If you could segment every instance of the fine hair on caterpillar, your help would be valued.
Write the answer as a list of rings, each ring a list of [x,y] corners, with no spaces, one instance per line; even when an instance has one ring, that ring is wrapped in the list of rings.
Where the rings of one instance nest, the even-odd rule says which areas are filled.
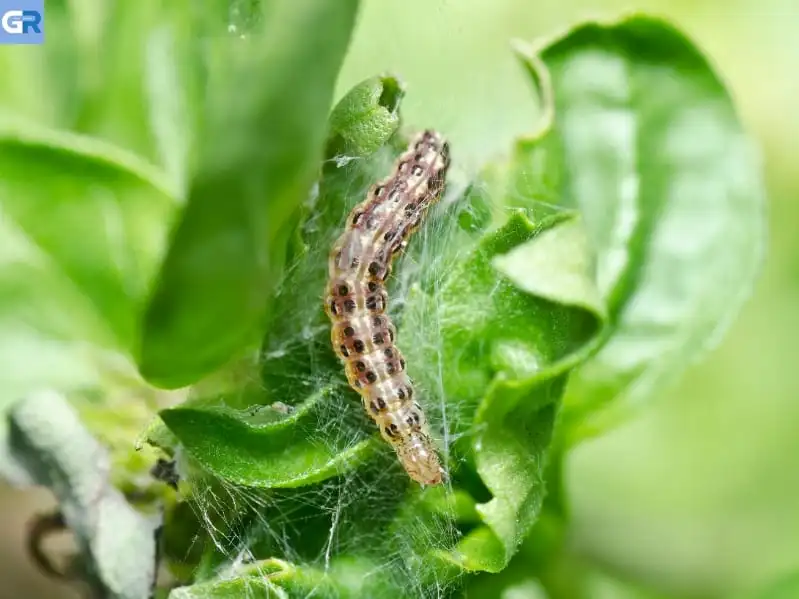
[[[329,279],[324,308],[332,322],[331,339],[334,350],[343,363],[349,384],[361,397],[366,411],[379,427],[383,438],[394,448],[401,463],[411,478],[419,483],[433,485],[441,483],[444,475],[435,445],[430,435],[423,410],[416,400],[412,383],[406,373],[406,362],[395,344],[396,330],[386,313],[388,298],[384,282],[390,273],[393,259],[404,250],[412,233],[417,229],[429,209],[441,196],[449,163],[449,145],[439,133],[428,130],[416,136],[404,153],[399,156],[390,175],[370,187],[364,201],[357,205],[349,215],[345,229],[332,248],[329,259]]]

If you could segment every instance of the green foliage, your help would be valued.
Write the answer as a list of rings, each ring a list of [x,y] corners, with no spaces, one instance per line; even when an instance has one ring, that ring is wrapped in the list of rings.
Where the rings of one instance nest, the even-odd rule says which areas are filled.
[[[0,320],[3,354],[49,355],[57,368],[5,367],[0,374],[9,401],[43,385],[74,393],[86,419],[94,399],[110,409],[132,393],[154,410],[166,403],[158,388],[192,387],[188,401],[162,409],[144,437],[179,459],[181,502],[167,504],[164,559],[182,584],[170,598],[435,596],[455,593],[473,573],[505,573],[525,538],[531,544],[517,557],[539,565],[521,581],[557,595],[559,586],[541,565],[555,563],[569,521],[558,475],[565,450],[587,437],[603,433],[650,399],[718,339],[751,287],[761,254],[763,197],[758,168],[725,88],[694,46],[667,23],[639,15],[614,24],[583,24],[538,49],[519,52],[531,83],[550,105],[539,134],[517,141],[509,159],[486,165],[464,193],[452,187],[397,265],[389,290],[399,341],[446,458],[450,484],[424,490],[409,481],[350,391],[329,344],[329,325],[321,307],[329,250],[348,213],[408,141],[399,116],[405,86],[392,75],[373,77],[353,88],[331,111],[332,92],[355,20],[358,2],[212,2],[201,11],[191,2],[119,4],[107,18],[70,34],[56,9],[52,18],[72,56],[91,65],[98,82],[58,98],[78,106],[74,114],[61,107],[44,119],[42,106],[24,106],[25,90],[9,92],[6,110],[46,121],[36,128],[18,119],[0,128],[3,221]],[[46,446],[19,443],[20,407],[9,415],[8,470],[56,488],[69,524],[80,534],[84,561],[101,588],[110,587],[103,567],[124,553],[98,554],[92,540],[130,522],[131,509],[84,531],[90,509],[72,496],[87,473],[62,464],[53,443],[79,448],[90,444],[75,422]],[[153,535],[130,566],[136,582],[152,576]],[[70,471],[67,483],[42,474],[45,461]],[[256,367],[237,377],[236,366],[260,346]],[[110,51],[98,59],[91,51],[111,36]],[[143,39],[147,50],[137,60],[124,58]],[[592,589],[587,572],[579,572],[574,588]],[[132,584],[126,597],[143,598],[147,592]],[[122,434],[118,421],[102,434]],[[121,499],[104,480],[104,494]],[[47,73],[57,57],[46,55]]]
[[[762,181],[757,157],[743,130],[727,92],[704,58],[683,35],[664,22],[634,17],[616,27],[586,24],[545,49],[540,55],[549,68],[554,89],[556,121],[550,144],[563,162],[562,203],[580,209],[595,255],[597,285],[607,306],[611,321],[603,348],[574,375],[566,397],[564,434],[570,444],[607,430],[658,393],[700,355],[714,345],[747,296],[762,259],[764,218]]]
[[[274,2],[262,28],[255,28],[251,37],[244,41],[232,39],[215,47],[214,63],[208,74],[208,89],[196,168],[188,190],[187,204],[175,231],[145,318],[139,361],[141,373],[153,383],[172,388],[187,385],[225,364],[242,347],[253,340],[268,309],[267,298],[282,273],[291,234],[298,221],[299,208],[313,180],[335,79],[346,49],[358,1],[348,0],[334,4]]]

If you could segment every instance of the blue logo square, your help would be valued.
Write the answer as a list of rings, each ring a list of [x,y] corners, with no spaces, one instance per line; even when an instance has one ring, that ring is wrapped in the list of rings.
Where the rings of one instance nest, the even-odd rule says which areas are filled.
[[[11,44],[42,44],[44,40],[44,0],[0,0],[0,44],[6,45]]]

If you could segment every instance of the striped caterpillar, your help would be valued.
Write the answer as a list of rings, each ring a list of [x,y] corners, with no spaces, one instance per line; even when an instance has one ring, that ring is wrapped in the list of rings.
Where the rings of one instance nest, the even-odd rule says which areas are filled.
[[[427,210],[440,197],[449,163],[449,145],[439,134],[433,131],[426,131],[417,136],[398,159],[391,175],[371,187],[365,200],[355,207],[348,219],[346,229],[333,246],[329,260],[329,282],[324,307],[332,322],[331,340],[335,352],[344,363],[349,384],[361,397],[365,409],[378,426],[384,439],[394,448],[401,463],[411,478],[419,483],[434,485],[442,481],[443,472],[435,446],[430,436],[422,409],[414,400],[414,390],[405,370],[405,361],[394,343],[396,331],[386,313],[388,299],[384,281],[390,273],[393,258],[404,250],[412,233],[417,229]]]

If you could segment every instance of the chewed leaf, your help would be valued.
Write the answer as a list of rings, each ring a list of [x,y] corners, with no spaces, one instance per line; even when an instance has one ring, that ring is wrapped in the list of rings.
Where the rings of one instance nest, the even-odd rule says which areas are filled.
[[[332,3],[300,3],[284,0],[270,3],[262,21],[253,26],[245,39],[230,35],[214,46],[215,63],[209,70],[202,143],[197,149],[197,166],[189,183],[188,204],[175,232],[147,312],[139,357],[139,369],[148,380],[160,386],[174,388],[190,384],[223,365],[259,337],[273,287],[279,280],[299,218],[300,206],[310,190],[324,140],[326,118],[338,70],[349,40],[357,5],[355,0]]]
[[[593,23],[582,25],[540,51],[551,76],[555,105],[555,127],[546,143],[551,160],[562,163],[560,186],[564,204],[581,212],[596,261],[596,284],[611,316],[606,346],[571,379],[564,406],[564,435],[570,444],[606,430],[633,412],[633,407],[654,396],[717,341],[748,294],[762,258],[764,225],[763,188],[758,161],[738,118],[727,90],[699,51],[684,36],[662,20],[637,16],[609,25]]]
[[[10,453],[17,463],[28,472],[32,480],[51,489],[58,499],[65,523],[75,535],[84,572],[92,589],[100,596],[116,599],[148,599],[153,586],[156,572],[156,521],[140,514],[129,505],[120,491],[113,486],[107,476],[110,465],[110,455],[84,428],[75,412],[63,397],[55,393],[37,393],[14,405],[9,414],[9,441]]]
[[[357,429],[359,412],[345,404],[344,409],[352,412],[352,428],[343,426],[347,419],[335,416],[335,412],[341,408],[340,397],[325,390],[309,398],[295,411],[285,414],[278,408],[261,406],[249,411],[235,410],[224,405],[221,400],[217,406],[183,406],[160,412],[161,418],[189,454],[207,470],[226,481],[247,487],[288,488],[307,485],[339,475],[356,466],[371,456],[374,450],[374,441],[363,435],[361,441],[353,440],[352,430]],[[320,428],[320,424],[327,419],[340,425]]]

